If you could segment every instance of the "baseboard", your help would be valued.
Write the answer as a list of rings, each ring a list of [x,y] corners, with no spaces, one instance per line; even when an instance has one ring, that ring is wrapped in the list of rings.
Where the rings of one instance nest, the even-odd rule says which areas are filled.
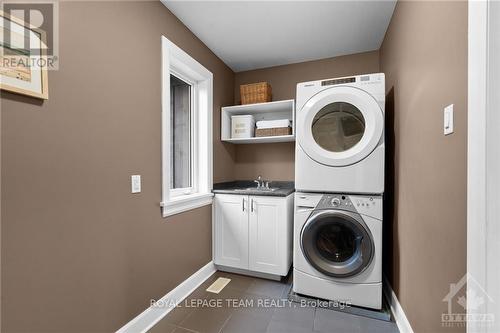
[[[397,325],[399,329],[400,333],[414,333],[412,328],[393,290],[390,284],[384,275],[384,283],[383,292],[389,305],[394,318]]]
[[[211,261],[196,272],[159,300],[156,301],[167,306],[155,307],[150,307],[129,322],[117,331],[117,333],[141,333],[146,332],[151,328],[175,307],[174,302],[180,302],[195,290],[216,271],[215,265]]]
[[[279,281],[283,278],[283,276],[274,274],[264,273],[243,269],[235,268],[227,266],[220,265],[216,265],[216,270],[232,273],[239,274],[243,275],[256,277],[270,280]]]

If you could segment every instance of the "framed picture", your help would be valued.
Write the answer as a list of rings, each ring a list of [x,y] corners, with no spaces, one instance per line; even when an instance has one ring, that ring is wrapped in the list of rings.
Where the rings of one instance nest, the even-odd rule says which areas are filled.
[[[46,47],[46,37],[45,32],[30,26],[21,20],[6,14],[0,10],[0,89],[16,93],[43,99],[48,99],[48,81]]]

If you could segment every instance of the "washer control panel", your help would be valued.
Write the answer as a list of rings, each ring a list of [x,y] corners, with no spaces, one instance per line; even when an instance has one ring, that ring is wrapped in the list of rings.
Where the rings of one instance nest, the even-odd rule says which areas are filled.
[[[321,200],[318,204],[316,209],[339,209],[372,216],[378,218],[382,219],[382,196],[347,195],[339,194],[324,194]]]
[[[369,208],[372,206],[376,205],[376,202],[373,197],[368,197],[367,199],[363,198],[359,198],[354,200],[356,207],[364,207]]]

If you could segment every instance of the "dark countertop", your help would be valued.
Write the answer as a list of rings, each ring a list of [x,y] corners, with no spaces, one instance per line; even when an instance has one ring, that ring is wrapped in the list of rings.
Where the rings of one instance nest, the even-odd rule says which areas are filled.
[[[285,197],[295,192],[294,183],[293,181],[269,181],[269,188],[278,188],[277,190],[271,191],[253,190],[239,191],[235,191],[235,189],[243,189],[256,187],[257,184],[253,181],[243,180],[238,180],[240,181],[235,181],[219,183],[214,184],[212,192],[215,193],[226,194],[247,195],[266,196],[270,196]]]

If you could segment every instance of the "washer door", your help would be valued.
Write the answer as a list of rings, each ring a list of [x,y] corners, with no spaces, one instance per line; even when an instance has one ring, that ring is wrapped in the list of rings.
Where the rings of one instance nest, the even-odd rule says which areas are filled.
[[[384,115],[376,100],[368,93],[355,87],[339,86],[324,90],[312,97],[297,114],[297,135],[299,144],[309,157],[320,163],[330,166],[347,166],[358,162],[365,158],[375,149],[383,134]]]
[[[371,233],[359,215],[359,214],[342,211],[328,210],[312,214],[302,229],[300,242],[302,251],[306,259],[315,269],[324,274],[333,277],[341,278],[353,276],[363,271],[372,262],[374,251],[374,245]]]

